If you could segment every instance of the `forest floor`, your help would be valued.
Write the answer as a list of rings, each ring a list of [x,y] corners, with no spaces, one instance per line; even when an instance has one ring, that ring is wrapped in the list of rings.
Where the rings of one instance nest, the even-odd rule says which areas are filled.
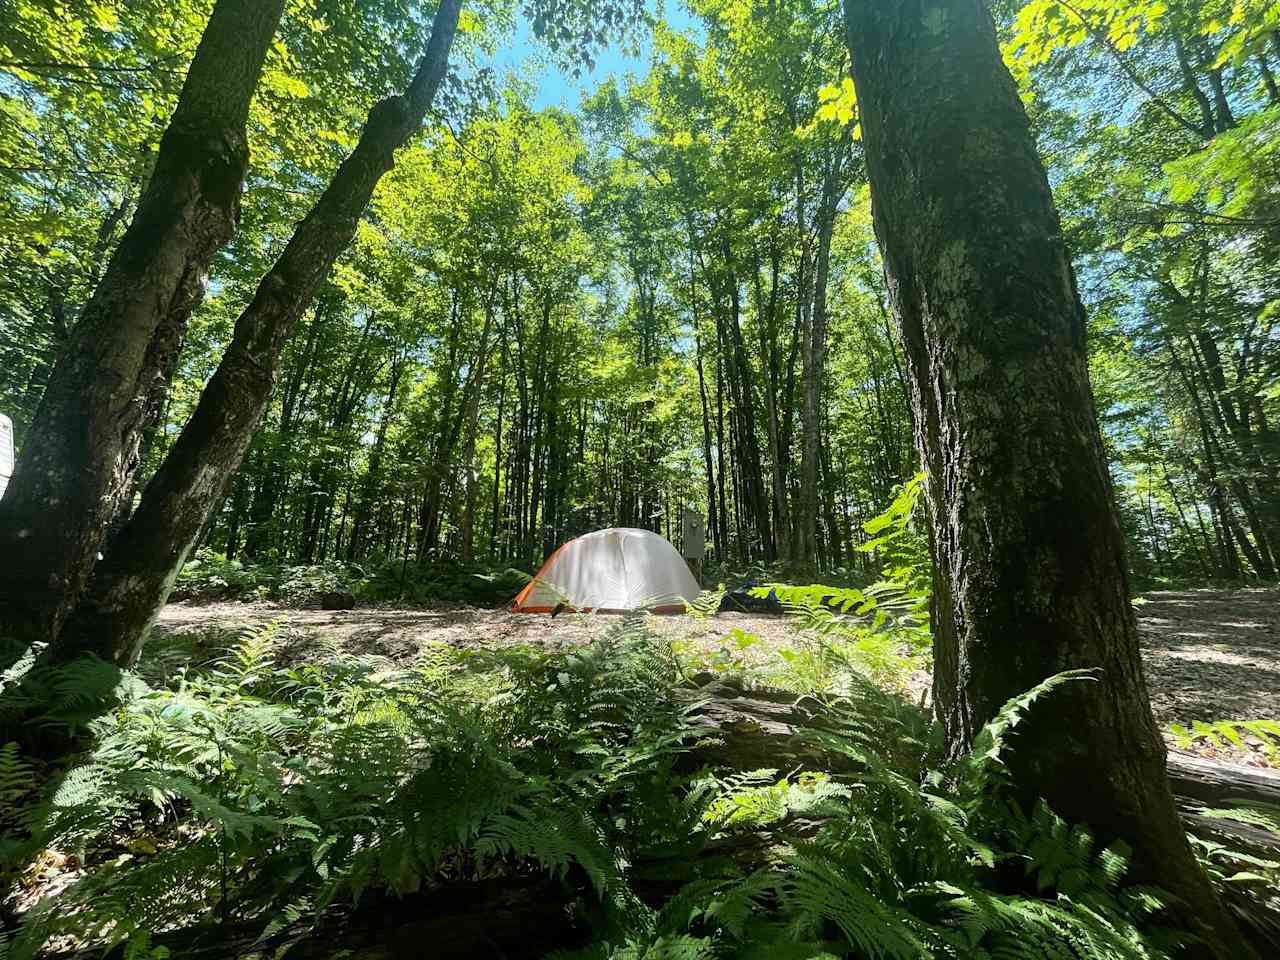
[[[1145,592],[1137,609],[1147,683],[1156,720],[1169,739],[1168,724],[1233,719],[1280,718],[1280,589],[1224,589]],[[338,647],[348,653],[380,656],[400,665],[409,665],[428,644],[495,648],[525,645],[554,649],[583,643],[613,622],[612,618],[564,614],[556,618],[447,603],[425,608],[366,607],[346,612],[232,602],[207,604],[179,603],[166,606],[156,628],[162,637],[232,631],[280,618],[288,619],[286,655],[305,659],[311,649]],[[652,629],[660,636],[683,643],[686,657],[714,659],[719,652],[756,661],[803,641],[787,617],[767,614],[723,613],[704,621],[684,616],[652,616]],[[1264,766],[1261,742],[1250,742],[1247,750],[1227,750],[1198,741],[1191,749],[1199,755]],[[928,687],[928,674],[918,670],[908,678],[909,693],[917,700]],[[740,642],[742,632],[759,639],[748,649]]]

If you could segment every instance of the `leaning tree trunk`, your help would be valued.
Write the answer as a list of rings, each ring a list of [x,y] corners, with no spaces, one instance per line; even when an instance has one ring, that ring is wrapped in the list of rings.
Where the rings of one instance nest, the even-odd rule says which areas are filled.
[[[176,351],[188,318],[203,296],[207,265],[234,233],[249,155],[245,129],[249,106],[285,0],[218,0],[189,69],[173,117],[161,141],[154,171],[131,223],[82,314],[49,381],[7,494],[0,504],[0,629],[31,640],[54,638],[88,580],[105,533],[136,468],[141,429],[153,387]]]
[[[457,26],[461,0],[443,0],[435,15],[430,42],[406,93],[382,100],[372,109],[358,143],[259,286],[253,300],[237,320],[233,339],[182,433],[147,488],[135,514],[113,542],[108,556],[100,563],[89,591],[59,640],[53,658],[62,659],[87,651],[122,664],[135,662],[146,632],[167,598],[174,581],[223,489],[225,478],[238,467],[270,395],[280,352],[294,321],[306,309],[337,257],[346,249],[379,180],[393,165],[395,152],[419,129],[447,70],[449,52]]]
[[[844,0],[846,25],[863,132],[875,223],[907,359],[919,450],[926,467],[935,569],[935,699],[952,754],[964,752],[1004,702],[1060,670],[1095,668],[1097,682],[1081,682],[1036,710],[1009,763],[1026,790],[1042,795],[1061,816],[1090,825],[1104,842],[1122,837],[1135,850],[1134,874],[1181,897],[1180,920],[1204,938],[1203,955],[1237,955],[1238,935],[1188,846],[1165,776],[1165,750],[1150,712],[1130,598],[1124,547],[1088,379],[1084,317],[1053,200],[1015,84],[1002,63],[993,24],[983,0]]]

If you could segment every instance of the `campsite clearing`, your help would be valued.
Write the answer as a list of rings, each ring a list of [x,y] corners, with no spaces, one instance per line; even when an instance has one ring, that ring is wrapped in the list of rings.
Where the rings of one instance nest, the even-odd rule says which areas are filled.
[[[1254,589],[1145,592],[1138,613],[1147,683],[1156,720],[1164,731],[1172,723],[1274,716],[1280,704],[1280,589]],[[555,617],[449,604],[413,609],[378,606],[344,612],[253,603],[175,604],[165,607],[156,629],[162,635],[222,633],[284,617],[290,626],[285,656],[305,658],[334,645],[350,653],[381,656],[401,666],[411,663],[431,643],[494,648],[526,645],[557,649],[582,643],[616,620],[612,617],[566,614]],[[723,613],[703,621],[687,616],[653,616],[650,625],[657,636],[682,641],[711,658],[723,649],[738,650],[735,631],[755,636],[760,642],[741,654],[756,659],[771,657],[803,639],[787,617],[767,614]],[[1229,754],[1197,745],[1198,753],[1257,764],[1264,762],[1259,752]],[[916,699],[928,688],[929,676],[919,671],[908,679],[911,695]]]

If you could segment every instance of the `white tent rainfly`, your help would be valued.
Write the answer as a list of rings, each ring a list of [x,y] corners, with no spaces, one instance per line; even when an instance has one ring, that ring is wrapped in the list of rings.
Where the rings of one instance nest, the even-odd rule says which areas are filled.
[[[685,611],[687,604],[699,596],[700,588],[679,552],[664,538],[648,529],[610,528],[583,535],[565,543],[550,556],[534,578],[516,598],[513,607],[516,612],[539,613],[555,612],[558,608],[586,612],[615,613],[644,609],[662,613]]]
[[[14,434],[12,420],[7,416],[0,413],[0,497],[3,496],[14,468],[15,456]]]

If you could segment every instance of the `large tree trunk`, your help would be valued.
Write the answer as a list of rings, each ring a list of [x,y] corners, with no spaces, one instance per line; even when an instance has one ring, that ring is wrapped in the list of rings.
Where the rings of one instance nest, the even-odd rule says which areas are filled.
[[[457,25],[461,0],[441,0],[427,49],[406,94],[382,100],[372,109],[358,144],[259,285],[253,300],[237,321],[233,339],[186,427],[146,489],[139,508],[121,532],[96,573],[92,587],[52,654],[61,659],[86,650],[125,665],[135,661],[145,634],[169,594],[173,583],[228,478],[238,467],[270,395],[280,351],[296,318],[306,309],[337,257],[346,249],[379,180],[393,165],[395,152],[417,131],[447,70],[449,52]]]
[[[154,386],[176,350],[190,314],[202,299],[209,262],[234,233],[249,155],[245,128],[249,106],[285,0],[218,0],[204,33],[157,155],[156,166],[133,219],[80,318],[49,381],[0,511],[0,631],[33,640],[51,639],[72,610],[91,573],[103,537],[136,468],[141,429]]]
[[[1014,82],[1003,65],[990,15],[981,0],[845,0],[846,25],[861,116],[876,229],[905,349],[919,450],[927,470],[935,571],[935,700],[953,754],[962,752],[1005,701],[1060,670],[1096,668],[1097,682],[1078,682],[1033,714],[1010,763],[1017,780],[1068,819],[1089,824],[1104,842],[1123,837],[1135,851],[1135,874],[1181,897],[1178,919],[1204,938],[1201,955],[1249,955],[1190,850],[1165,777],[1165,750],[1152,719],[1142,672],[1122,539],[1087,374],[1084,316],[1046,177]]]

